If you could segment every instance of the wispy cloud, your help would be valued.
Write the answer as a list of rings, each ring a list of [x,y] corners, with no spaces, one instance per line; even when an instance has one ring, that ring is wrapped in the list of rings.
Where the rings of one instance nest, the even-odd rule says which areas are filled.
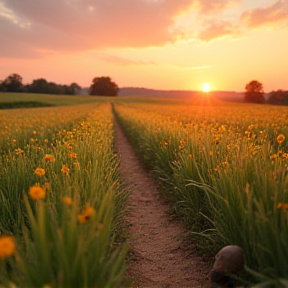
[[[173,66],[180,70],[191,70],[200,71],[209,69],[212,67],[209,65],[203,65],[199,66]]]
[[[238,30],[237,25],[227,21],[223,21],[214,20],[203,23],[203,25],[204,29],[199,32],[197,36],[197,38],[203,41],[207,42],[218,39],[230,36],[234,36],[238,34]]]
[[[287,28],[288,22],[288,1],[286,0],[279,0],[270,6],[262,7],[250,10],[244,12],[241,18],[241,23],[246,26],[250,28],[254,28],[262,26],[271,26],[284,24]]]
[[[8,19],[10,21],[16,25],[22,28],[28,28],[32,25],[31,24],[29,21],[25,21],[25,20],[18,17],[17,16],[12,10],[5,6],[3,2],[1,3],[0,1],[0,18]]]
[[[122,66],[130,66],[149,65],[155,65],[155,62],[151,61],[145,61],[133,60],[126,58],[114,55],[111,55],[99,53],[97,56],[100,60],[111,64]]]
[[[241,18],[232,21],[225,17],[225,12],[241,0],[156,0],[36,0],[0,0],[0,13],[1,43],[1,52],[0,57],[39,57],[43,51],[70,53],[91,50],[99,50],[108,48],[164,46],[168,43],[174,43],[180,40],[191,40],[196,39],[207,42],[224,37],[234,37],[240,32],[252,28],[275,23],[287,23],[288,13],[288,0],[278,0],[272,6],[262,7],[244,12]],[[175,19],[180,15],[191,15],[195,18],[185,26],[176,25]],[[144,65],[127,59],[108,59],[106,61],[118,62],[119,65]]]

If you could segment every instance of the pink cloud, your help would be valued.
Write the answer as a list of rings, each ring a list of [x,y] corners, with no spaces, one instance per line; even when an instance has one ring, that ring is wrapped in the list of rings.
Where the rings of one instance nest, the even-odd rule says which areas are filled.
[[[122,66],[126,66],[151,65],[155,65],[155,62],[149,61],[137,61],[113,55],[103,54],[99,53],[99,55],[97,55],[99,59],[105,62]]]
[[[213,21],[209,21],[205,26],[204,24],[204,29],[198,33],[197,38],[203,41],[207,42],[227,36],[231,36],[236,34],[238,29],[235,25],[229,22],[225,21],[219,21],[215,20]]]
[[[208,0],[200,0],[198,1],[198,5],[200,8],[200,13],[203,14],[217,13],[221,12],[231,5],[236,3],[240,1],[236,0],[225,0],[227,1],[219,0],[212,0],[214,1]]]
[[[261,26],[268,25],[268,26],[281,23],[285,23],[287,26],[288,20],[288,1],[286,0],[279,0],[272,4],[272,5],[261,8],[257,8],[252,10],[249,10],[243,13],[241,19],[241,23],[245,25],[250,28],[253,28]]]
[[[178,40],[198,38],[202,41],[208,41],[237,34],[240,26],[244,29],[274,23],[284,23],[288,17],[288,0],[278,0],[273,5],[244,12],[240,20],[225,19],[222,12],[241,0],[159,0],[42,0],[0,0],[0,18],[1,40],[1,46],[0,57],[9,57],[30,58],[41,57],[47,53],[70,53],[91,50],[99,50],[109,48],[162,46],[168,43],[173,43]],[[175,27],[175,17],[182,14],[191,13],[195,14],[198,21],[193,27]],[[128,65],[130,60],[120,59],[106,59],[106,61],[115,61],[122,65]],[[1,15],[1,6],[3,10]],[[8,15],[4,15],[8,11]]]
[[[171,0],[162,0],[156,1],[144,0],[38,0],[1,0],[0,4],[4,5],[14,16],[29,24],[26,28],[21,27],[14,22],[0,16],[1,31],[5,31],[2,49],[3,56],[12,56],[26,54],[29,58],[35,51],[46,50],[67,52],[82,51],[92,49],[102,49],[108,47],[136,47],[161,46],[175,41],[177,37],[173,32],[174,18],[178,15],[186,12],[196,5],[200,13],[218,11],[225,8],[232,0],[183,0],[179,1]]]

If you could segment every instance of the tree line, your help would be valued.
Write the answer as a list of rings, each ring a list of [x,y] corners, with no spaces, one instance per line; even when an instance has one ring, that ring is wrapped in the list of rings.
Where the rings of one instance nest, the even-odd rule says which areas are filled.
[[[63,85],[50,82],[43,78],[33,80],[31,84],[24,85],[22,77],[18,74],[15,73],[10,75],[4,80],[0,82],[0,92],[17,92],[36,93],[74,95],[79,94],[82,88],[78,84],[74,82],[69,85]],[[266,102],[263,84],[256,80],[251,80],[245,87],[245,91],[244,102],[263,104],[264,103],[278,105],[288,105],[288,92],[280,89],[269,93],[267,101]],[[93,79],[88,91],[90,95],[105,96],[117,96],[119,91],[119,86],[108,77],[103,76],[101,77],[96,77]]]
[[[275,91],[271,91],[268,95],[268,97],[267,102],[264,95],[264,91],[263,84],[260,82],[256,80],[252,80],[252,81],[247,84],[246,84],[245,88],[246,92],[245,91],[244,102],[263,104],[265,103],[275,105],[288,105],[288,91],[283,90],[279,89]]]
[[[0,82],[0,92],[17,92],[36,93],[53,94],[70,95],[74,95],[79,94],[81,90],[81,86],[74,82],[69,85],[65,85],[57,84],[53,82],[49,82],[45,79],[41,78],[33,80],[31,84],[24,85],[22,77],[18,73],[13,73],[7,77],[7,78]],[[110,77],[95,77],[92,81],[92,83],[88,91],[90,95],[109,96],[117,96],[119,89],[116,83],[113,82]]]
[[[69,85],[63,85],[52,82],[48,82],[45,78],[41,78],[33,80],[31,84],[23,84],[23,78],[18,74],[15,73],[8,76],[7,78],[0,82],[0,92],[18,92],[35,93],[56,94],[73,95],[78,94],[81,89],[81,86],[74,82]]]

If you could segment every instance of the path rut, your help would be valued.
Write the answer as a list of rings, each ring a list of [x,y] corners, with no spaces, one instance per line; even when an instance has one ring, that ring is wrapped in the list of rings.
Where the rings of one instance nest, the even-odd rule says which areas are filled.
[[[206,286],[207,280],[211,265],[203,260],[200,256],[192,252],[193,249],[187,248],[187,238],[185,239],[185,231],[181,224],[177,221],[168,213],[169,209],[169,205],[160,197],[160,193],[153,179],[141,165],[132,147],[128,141],[116,120],[114,124],[116,134],[115,143],[121,160],[120,169],[125,185],[132,191],[127,200],[127,208],[128,212],[125,218],[125,221],[129,236],[129,244],[133,253],[133,257],[129,260],[128,277],[137,278],[132,288],[151,288],[202,287]]]

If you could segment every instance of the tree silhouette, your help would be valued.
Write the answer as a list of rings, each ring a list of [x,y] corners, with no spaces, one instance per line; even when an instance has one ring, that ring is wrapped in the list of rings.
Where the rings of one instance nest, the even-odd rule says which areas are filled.
[[[265,102],[264,92],[262,83],[261,83],[256,80],[253,80],[245,86],[246,91],[245,94],[244,101],[246,102],[257,103],[261,104]]]
[[[117,96],[119,89],[116,83],[112,82],[111,78],[109,77],[95,77],[93,80],[91,85],[89,89],[89,93],[90,95],[107,96]]]
[[[288,105],[288,91],[286,91],[279,89],[280,90],[270,92],[269,95],[269,99],[267,101],[268,104],[277,105]]]
[[[71,95],[75,95],[81,90],[81,86],[74,82],[70,84],[68,90],[69,88],[69,91]]]
[[[26,85],[26,92],[33,93],[38,93],[55,94],[59,94],[74,95],[78,93],[81,89],[81,88],[77,83],[73,82],[72,84],[68,85],[63,85],[57,84],[53,82],[48,82],[46,79],[42,78],[38,78],[40,79],[36,79],[30,84]]]
[[[23,90],[22,77],[18,74],[14,73],[14,74],[9,75],[1,84],[3,91],[10,92],[22,92]]]
[[[48,82],[43,78],[39,78],[39,79],[32,80],[34,81],[28,86],[27,85],[27,89],[29,93],[49,93]]]

